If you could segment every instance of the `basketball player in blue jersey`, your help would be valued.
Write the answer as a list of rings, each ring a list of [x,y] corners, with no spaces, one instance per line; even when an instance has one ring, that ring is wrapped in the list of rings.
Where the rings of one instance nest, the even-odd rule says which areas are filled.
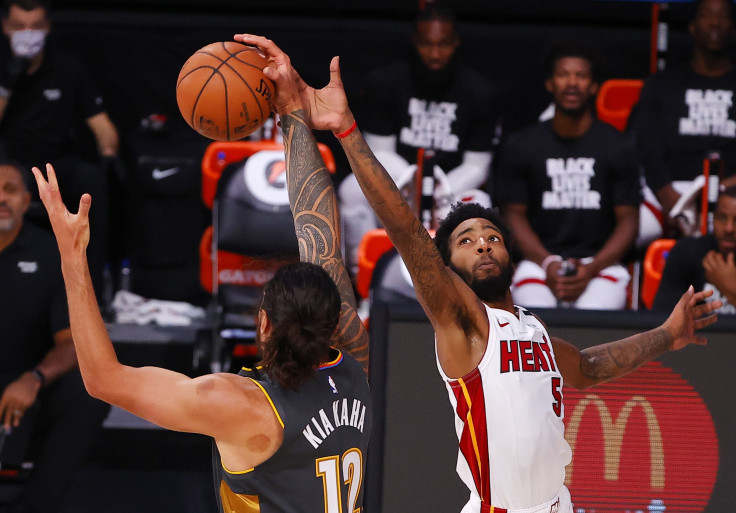
[[[494,212],[473,204],[454,208],[432,239],[364,141],[351,112],[341,83],[338,58],[332,60],[330,84],[317,91],[302,82],[286,55],[271,41],[258,36],[239,35],[236,40],[257,46],[269,59],[265,73],[283,89],[285,80],[292,79],[302,95],[306,118],[313,128],[332,130],[340,141],[361,186],[411,273],[417,297],[435,329],[438,367],[446,383],[456,416],[456,428],[462,457],[458,459],[458,472],[470,490],[470,498],[461,513],[520,512],[572,513],[571,497],[563,482],[572,451],[564,439],[562,383],[582,389],[623,376],[666,351],[677,350],[691,343],[706,344],[706,340],[693,332],[716,321],[712,311],[720,306],[720,302],[700,304],[711,293],[688,290],[661,327],[621,340],[579,351],[576,347],[547,333],[544,323],[512,302],[509,287],[513,270],[508,251],[506,229]]]
[[[91,283],[85,253],[89,237],[90,195],[81,197],[78,214],[70,214],[63,204],[53,167],[47,164],[47,180],[37,167],[33,171],[59,246],[70,311],[71,328],[82,375],[90,394],[171,430],[201,433],[213,437],[216,497],[221,513],[296,513],[362,511],[363,473],[372,417],[371,398],[364,370],[367,366],[367,334],[358,316],[350,282],[341,256],[336,196],[301,107],[295,87],[277,93],[276,104],[284,134],[288,187],[302,262],[280,269],[265,286],[257,318],[257,339],[263,355],[262,368],[239,375],[223,373],[193,378],[157,367],[134,368],[119,363],[99,311]],[[350,351],[356,359],[341,351]]]

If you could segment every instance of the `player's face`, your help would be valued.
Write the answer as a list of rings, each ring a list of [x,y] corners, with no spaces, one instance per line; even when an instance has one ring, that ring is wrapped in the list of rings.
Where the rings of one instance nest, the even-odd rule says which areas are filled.
[[[707,52],[720,53],[725,52],[728,48],[730,39],[734,32],[730,2],[726,0],[705,0],[699,7],[694,20],[690,23],[689,28],[690,32],[693,37],[695,46],[700,49]]]
[[[455,31],[453,24],[438,20],[418,22],[416,31],[413,36],[412,40],[421,60],[428,69],[434,71],[438,71],[444,69],[449,63],[453,55],[459,44],[459,39]]]
[[[24,185],[20,172],[15,168],[11,166],[0,166],[0,232],[10,232],[19,228],[24,214],[28,208],[30,201],[30,194]]]
[[[592,96],[596,94],[599,85],[594,81],[590,62],[586,59],[578,57],[563,57],[556,60],[552,76],[547,79],[545,83],[547,90],[552,94],[555,107],[565,113],[573,115],[584,113],[589,107]]]
[[[505,296],[510,286],[513,273],[513,266],[502,235],[496,226],[488,220],[479,218],[473,218],[465,221],[456,227],[450,236],[450,267],[474,290],[481,300],[491,301]]]
[[[736,252],[736,199],[726,195],[721,195],[719,198],[713,220],[713,233],[717,243],[719,251],[724,255],[731,253]]]
[[[9,10],[6,18],[3,19],[3,32],[9,37],[15,32],[25,30],[41,30],[49,32],[50,24],[45,9],[39,7],[29,11],[22,9],[16,5],[12,5]]]

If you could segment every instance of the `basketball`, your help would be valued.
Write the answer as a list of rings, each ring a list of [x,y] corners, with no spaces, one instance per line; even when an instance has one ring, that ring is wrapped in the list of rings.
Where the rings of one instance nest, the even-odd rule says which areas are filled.
[[[207,45],[196,52],[183,64],[177,80],[176,95],[179,109],[187,123],[199,133],[208,138],[220,141],[231,141],[244,138],[259,128],[270,115],[275,88],[273,82],[264,76],[262,71],[266,66],[266,60],[256,48],[233,42],[218,42]]]

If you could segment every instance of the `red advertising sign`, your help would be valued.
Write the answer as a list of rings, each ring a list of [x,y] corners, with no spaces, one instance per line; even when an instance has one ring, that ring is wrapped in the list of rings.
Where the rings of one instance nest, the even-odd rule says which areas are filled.
[[[609,384],[582,391],[564,388],[566,437],[573,450],[573,460],[567,469],[566,484],[571,490],[575,513],[645,513],[660,512],[701,513],[707,505],[715,483],[719,464],[718,440],[710,412],[696,390],[681,376],[658,362],[651,362],[630,375]]]

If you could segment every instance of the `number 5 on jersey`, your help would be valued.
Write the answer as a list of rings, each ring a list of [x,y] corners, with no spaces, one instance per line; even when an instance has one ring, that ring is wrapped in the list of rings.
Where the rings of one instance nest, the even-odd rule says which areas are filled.
[[[551,377],[552,391],[552,395],[554,400],[552,404],[553,410],[558,417],[561,417],[562,409],[562,383],[561,378],[557,377]]]

